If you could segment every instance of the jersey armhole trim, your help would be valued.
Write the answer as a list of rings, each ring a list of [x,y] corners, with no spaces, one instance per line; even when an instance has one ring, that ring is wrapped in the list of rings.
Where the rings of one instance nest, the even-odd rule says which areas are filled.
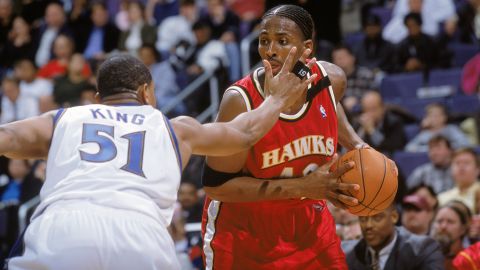
[[[167,127],[167,129],[170,135],[170,138],[175,149],[176,154],[177,158],[177,162],[179,166],[180,171],[180,175],[182,175],[182,169],[183,167],[181,154],[180,152],[177,138],[169,120],[166,116],[163,116],[165,122]]]
[[[242,97],[244,101],[247,111],[251,111],[252,109],[252,104],[253,106],[252,100],[250,96],[246,90],[240,86],[235,85],[230,87],[225,91],[227,91],[232,90],[238,92]]]
[[[329,95],[335,110],[335,113],[337,110],[337,105],[335,97],[333,88],[331,82],[329,86],[328,85]],[[320,61],[317,61],[316,64],[319,68],[321,71],[323,76],[326,77],[328,76],[328,74],[325,69],[321,64]]]
[[[64,108],[60,108],[60,110],[59,108],[53,118],[53,124],[54,130],[56,126],[60,119],[64,114],[66,111],[66,109]]]

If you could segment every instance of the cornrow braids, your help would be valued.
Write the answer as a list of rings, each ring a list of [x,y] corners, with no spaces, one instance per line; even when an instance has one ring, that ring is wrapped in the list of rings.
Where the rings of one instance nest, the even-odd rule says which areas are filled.
[[[269,10],[263,15],[262,20],[264,20],[269,17],[274,16],[279,16],[284,17],[293,21],[299,27],[303,34],[305,38],[305,40],[309,39],[313,39],[314,27],[314,23],[312,18],[310,14],[306,10],[299,6],[293,5],[281,5],[274,7]]]

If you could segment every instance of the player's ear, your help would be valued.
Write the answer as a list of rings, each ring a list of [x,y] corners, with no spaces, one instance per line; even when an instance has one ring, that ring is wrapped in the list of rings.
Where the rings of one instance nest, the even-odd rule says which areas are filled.
[[[146,104],[152,105],[152,107],[155,103],[154,94],[150,89],[149,84],[145,83],[146,84],[141,85],[138,90],[139,92],[139,98],[142,99],[140,100]]]
[[[99,104],[101,103],[101,98],[99,92],[96,92],[94,97],[96,102]]]
[[[314,44],[312,40],[313,39],[308,39],[303,42],[304,45],[304,49],[310,49],[312,52],[313,54],[314,48]]]

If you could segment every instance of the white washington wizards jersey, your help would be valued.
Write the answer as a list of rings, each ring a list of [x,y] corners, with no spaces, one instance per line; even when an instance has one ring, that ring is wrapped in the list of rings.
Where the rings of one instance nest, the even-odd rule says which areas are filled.
[[[33,218],[42,213],[49,205],[68,200],[86,200],[100,205],[143,213],[156,219],[167,226],[171,221],[181,175],[181,160],[175,135],[166,118],[161,112],[150,106],[122,106],[88,105],[66,109],[55,116],[55,127],[48,156],[46,181],[40,193],[42,201]]]

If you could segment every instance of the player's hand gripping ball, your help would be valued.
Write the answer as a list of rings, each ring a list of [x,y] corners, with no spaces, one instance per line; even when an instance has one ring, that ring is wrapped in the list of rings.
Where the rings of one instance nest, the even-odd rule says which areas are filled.
[[[396,166],[393,161],[389,159],[381,153],[371,148],[362,148],[349,151],[337,160],[337,164],[333,164],[333,170],[340,164],[354,161],[354,167],[341,176],[338,181],[345,183],[358,184],[361,188],[353,193],[348,192],[348,195],[358,199],[358,204],[354,206],[347,206],[347,210],[351,213],[358,216],[372,216],[386,209],[394,201],[398,186],[398,172]]]

